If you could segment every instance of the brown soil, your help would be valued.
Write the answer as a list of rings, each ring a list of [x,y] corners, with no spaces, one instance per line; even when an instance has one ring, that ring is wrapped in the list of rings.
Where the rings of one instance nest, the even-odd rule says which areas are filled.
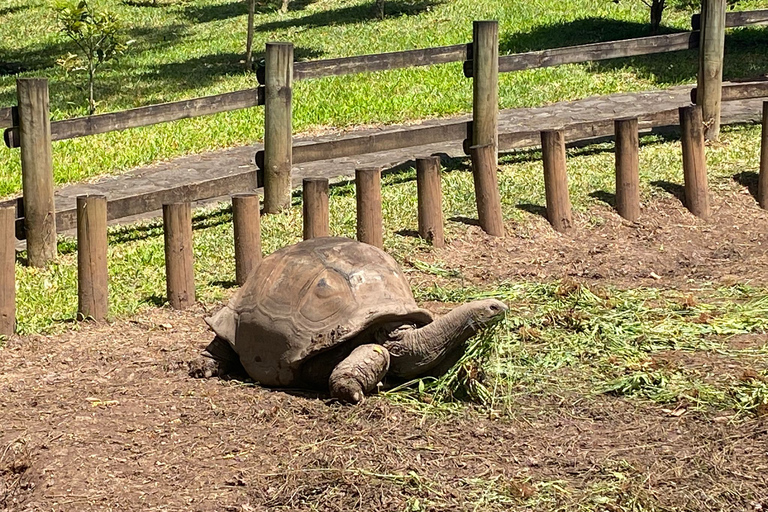
[[[445,417],[424,416],[378,396],[357,407],[345,407],[318,396],[264,389],[232,381],[190,379],[187,368],[211,338],[200,307],[184,313],[156,308],[134,319],[107,324],[83,324],[63,335],[14,337],[7,344],[0,363],[0,509],[19,510],[395,510],[523,510],[525,502],[539,510],[766,510],[768,506],[768,424],[765,417],[735,421],[726,413],[678,412],[615,397],[530,396],[516,405],[514,418],[489,417],[470,407]],[[591,227],[582,217],[572,234],[557,235],[538,217],[523,226],[508,225],[509,237],[493,240],[472,227],[445,248],[414,257],[460,270],[465,282],[487,286],[503,280],[572,278],[622,286],[652,285],[691,289],[711,281],[768,284],[765,225],[768,218],[747,195],[735,193],[716,199],[710,224],[695,220],[671,198],[649,204],[639,224],[627,224],[606,208],[595,209]],[[658,356],[656,364],[719,366],[718,358],[692,361],[670,352]],[[765,336],[744,336],[731,341],[741,348],[764,346]],[[413,272],[412,279],[425,282],[444,279]]]
[[[478,226],[471,226],[443,249],[416,257],[460,272],[464,281],[482,286],[505,280],[574,278],[580,280],[623,287],[650,286],[683,289],[691,289],[710,283],[715,286],[741,283],[762,286],[768,285],[768,212],[761,210],[745,188],[721,193],[713,197],[711,218],[708,223],[691,215],[676,197],[660,198],[646,205],[638,222],[632,223],[623,219],[608,205],[593,208],[585,215],[575,215],[575,228],[564,234],[556,233],[542,216],[531,214],[523,225],[506,223],[507,236],[499,238],[487,236]]]

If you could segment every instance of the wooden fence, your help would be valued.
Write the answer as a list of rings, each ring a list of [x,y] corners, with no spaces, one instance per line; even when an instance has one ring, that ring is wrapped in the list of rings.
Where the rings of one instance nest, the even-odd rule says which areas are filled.
[[[25,144],[25,135],[30,141],[43,141],[42,146],[50,146],[50,142],[245,108],[265,105],[265,150],[256,154],[257,165],[265,176],[265,194],[278,199],[265,202],[265,211],[273,211],[285,206],[286,197],[289,197],[291,164],[464,139],[468,155],[470,145],[494,144],[496,150],[519,146],[522,143],[538,144],[539,133],[498,133],[497,102],[486,100],[484,108],[478,98],[497,94],[497,73],[565,64],[693,49],[699,45],[700,33],[696,31],[498,56],[498,27],[495,22],[476,22],[473,43],[371,55],[293,63],[291,44],[279,44],[284,50],[290,47],[290,60],[280,53],[267,51],[266,66],[256,74],[263,85],[253,89],[50,123],[47,132],[25,134],[23,125],[36,126],[24,119],[32,114],[47,116],[47,97],[33,108],[14,107],[0,109],[0,128],[6,128],[3,139],[9,147],[22,147],[23,181],[34,184],[38,178],[24,167],[33,168],[35,173],[52,174],[50,158],[34,149],[42,145],[39,142]],[[474,99],[473,120],[428,127],[411,127],[363,137],[295,145],[290,141],[291,81],[463,61],[466,76],[473,77]],[[194,186],[108,202],[108,219],[153,211],[171,200],[200,200],[230,192],[233,186],[244,185],[243,177],[230,177]],[[25,200],[16,202],[16,232],[18,237],[28,236],[28,251],[37,253],[38,249],[29,246],[33,233],[55,233],[55,230],[75,227],[75,213],[54,214],[51,198],[43,197],[49,190],[28,195],[25,187]],[[564,136],[568,140],[613,134],[612,122],[578,124],[564,127]],[[768,10],[730,13],[725,16],[726,27],[768,22]],[[768,83],[738,84],[723,90],[724,100],[731,94],[737,98],[768,95]],[[674,112],[661,112],[640,121],[651,126],[676,123]],[[26,213],[34,210],[37,203],[46,205],[36,221]],[[31,258],[43,265],[48,258]],[[692,26],[696,29],[699,18],[694,16]],[[278,184],[281,191],[269,192]],[[50,244],[51,236],[42,236]]]
[[[78,317],[100,320],[108,316],[107,229],[106,197],[100,196],[80,196],[78,200],[77,234],[78,240]],[[163,215],[167,297],[171,307],[182,310],[195,302],[192,217],[190,202],[176,202],[163,205]],[[701,105],[693,105],[676,109],[682,129],[681,146],[684,179],[685,205],[695,216],[706,219],[710,214]],[[551,130],[540,133],[547,218],[555,230],[565,232],[574,229],[569,195],[564,130]],[[615,125],[616,141],[615,158],[616,210],[623,217],[634,222],[640,212],[639,193],[639,155],[638,118],[610,120]],[[501,202],[492,144],[470,147],[473,176],[480,227],[493,236],[504,236]],[[258,263],[262,255],[258,196],[252,193],[232,196],[233,210],[236,280],[242,284],[248,271]],[[443,245],[443,218],[439,157],[417,158],[418,231],[422,236],[436,246]],[[382,248],[384,230],[382,216],[381,168],[356,169],[357,239]],[[13,334],[15,319],[15,275],[13,207],[0,208],[0,336]],[[329,234],[329,187],[327,178],[305,179],[303,190],[304,240]],[[768,196],[768,100],[763,105],[763,125],[758,193],[759,204],[765,209]]]

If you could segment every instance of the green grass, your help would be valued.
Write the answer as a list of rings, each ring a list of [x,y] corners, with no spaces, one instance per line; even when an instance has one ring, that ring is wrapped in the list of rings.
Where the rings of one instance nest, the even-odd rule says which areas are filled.
[[[295,43],[297,59],[327,58],[469,42],[472,19],[499,19],[501,52],[507,53],[597,41],[648,35],[647,10],[639,1],[582,0],[525,2],[454,0],[390,0],[386,20],[376,20],[372,2],[357,0],[299,0],[287,14],[276,13],[272,6],[262,5],[256,18],[255,50],[260,51],[268,40],[287,40]],[[245,1],[217,0],[139,2],[100,0],[115,9],[126,21],[128,36],[137,41],[126,56],[103,70],[96,87],[100,113],[253,87],[256,79],[240,65],[245,43]],[[407,120],[465,113],[471,109],[471,81],[464,78],[458,64],[305,81],[295,84],[294,130],[297,134],[319,127],[343,127],[371,123],[395,123]],[[263,110],[255,108],[234,112],[54,143],[54,172],[57,185],[84,180],[184,154],[255,142],[263,137]],[[504,74],[500,84],[501,107],[530,106],[591,95],[662,87],[694,80],[697,66],[695,51]],[[17,76],[44,76],[50,80],[52,117],[62,119],[85,114],[82,76],[66,75],[54,61],[74,48],[57,30],[48,3],[25,0],[8,0],[0,10],[0,70],[9,63],[24,68]],[[734,30],[728,40],[725,75],[728,79],[764,74],[768,58],[762,48],[766,42],[765,28]],[[19,153],[4,147],[0,149],[0,197],[15,194],[21,189]],[[668,8],[664,31],[686,30],[691,10]],[[0,107],[15,104],[15,75],[5,73],[0,76]],[[766,0],[740,1],[738,9],[768,7]]]

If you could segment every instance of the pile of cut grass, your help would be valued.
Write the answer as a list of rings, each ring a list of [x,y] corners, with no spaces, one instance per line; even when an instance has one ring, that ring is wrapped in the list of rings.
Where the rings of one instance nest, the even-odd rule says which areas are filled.
[[[768,413],[768,348],[733,348],[727,340],[734,335],[764,333],[768,325],[768,290],[740,285],[713,289],[695,298],[689,293],[651,288],[624,290],[609,288],[594,289],[565,280],[551,283],[515,283],[490,290],[454,289],[434,289],[421,291],[420,299],[453,303],[494,297],[510,305],[510,311],[501,323],[471,341],[463,358],[443,377],[418,379],[387,393],[391,399],[407,403],[429,412],[446,411],[463,402],[474,402],[488,409],[489,413],[514,415],[519,403],[534,396],[557,395],[566,399],[603,393],[644,399],[666,406],[672,415],[691,411],[732,410],[735,418]],[[705,355],[733,369],[713,374],[694,366],[666,364],[676,354]]]

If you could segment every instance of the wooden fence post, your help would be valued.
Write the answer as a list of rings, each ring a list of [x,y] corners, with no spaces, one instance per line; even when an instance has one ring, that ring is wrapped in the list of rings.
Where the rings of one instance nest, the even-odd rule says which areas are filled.
[[[16,211],[15,207],[2,207],[0,211],[0,335],[11,336],[15,331],[15,313],[16,309],[15,302],[15,225]]]
[[[173,203],[163,205],[163,213],[167,294],[170,305],[174,309],[184,309],[192,305],[195,301],[194,260],[192,241],[192,216],[190,203]]]
[[[234,241],[236,275],[236,281],[241,287],[245,282],[252,269],[258,265],[262,257],[261,243],[260,210],[259,194],[255,193],[244,193],[232,195],[233,215]]]
[[[444,228],[443,223],[440,163],[440,157],[436,156],[416,159],[418,211],[418,230],[421,237],[429,242],[435,247],[444,247]]]
[[[329,182],[327,178],[304,178],[302,192],[303,196],[303,237],[305,241],[313,238],[329,236]]]
[[[547,218],[555,230],[563,232],[571,228],[573,223],[568,188],[566,166],[566,158],[564,134],[562,130],[550,130],[541,132],[542,152],[543,160]]]
[[[77,196],[77,236],[78,258],[78,314],[83,318],[92,318],[98,321],[104,320],[107,316],[108,310],[107,220],[107,201],[105,196],[101,195]]]
[[[291,196],[292,136],[292,82],[294,49],[292,43],[266,43],[265,72],[265,124],[264,147],[264,213],[275,213],[290,206]]]
[[[768,209],[768,101],[763,102],[762,132],[761,143],[761,151],[758,187],[758,202],[763,209]]]
[[[362,168],[355,171],[357,210],[357,237],[360,241],[383,249],[382,215],[381,184],[381,168]]]
[[[32,78],[17,79],[17,91],[21,153],[22,181],[28,260],[30,266],[43,267],[57,256],[57,245],[53,183],[52,150],[49,105],[48,83],[46,79]]]
[[[684,178],[686,207],[690,212],[699,217],[705,219],[709,217],[709,205],[706,162],[704,147],[704,127],[702,117],[702,107],[698,105],[686,107],[679,107],[679,113],[682,136],[681,141]]]
[[[615,120],[615,139],[616,143],[615,150],[616,208],[619,215],[632,222],[636,221],[640,214],[639,187],[639,149],[638,118]]]
[[[699,66],[697,81],[697,105],[701,105],[704,124],[704,135],[707,140],[715,140],[719,139],[723,65],[725,30],[726,0],[702,0],[701,4]]]
[[[472,146],[480,146],[492,144],[493,150],[493,162],[498,161],[498,29],[498,21],[473,21],[473,99]]]
[[[495,158],[496,153],[492,144],[476,146],[470,147],[471,160],[479,223],[482,229],[491,236],[504,236],[504,229],[497,175],[497,162]]]

